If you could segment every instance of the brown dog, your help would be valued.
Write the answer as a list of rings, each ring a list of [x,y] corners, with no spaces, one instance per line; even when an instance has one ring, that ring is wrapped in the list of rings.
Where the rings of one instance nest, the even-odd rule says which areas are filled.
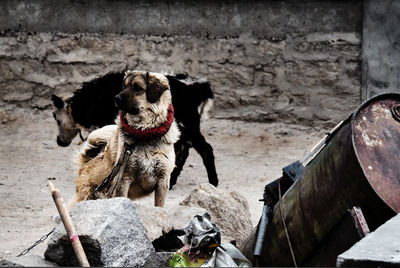
[[[179,139],[179,131],[173,116],[173,110],[169,85],[167,78],[161,74],[138,71],[127,71],[124,78],[122,91],[115,98],[116,105],[120,108],[120,113],[116,121],[117,125],[106,126],[91,133],[87,142],[80,153],[79,176],[76,181],[76,202],[86,200],[108,175],[114,170],[114,175],[110,184],[95,196],[105,198],[112,197],[128,197],[133,200],[155,191],[155,206],[164,206],[165,201],[169,186],[170,175],[175,166],[174,143]],[[114,169],[117,165],[119,169]]]

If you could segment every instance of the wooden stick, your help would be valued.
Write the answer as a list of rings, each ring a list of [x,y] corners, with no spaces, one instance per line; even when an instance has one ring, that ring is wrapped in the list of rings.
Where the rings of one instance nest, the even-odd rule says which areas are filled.
[[[76,256],[81,267],[90,267],[89,263],[78,236],[67,209],[62,198],[59,190],[55,188],[52,182],[48,181],[49,188],[56,206],[68,235]]]

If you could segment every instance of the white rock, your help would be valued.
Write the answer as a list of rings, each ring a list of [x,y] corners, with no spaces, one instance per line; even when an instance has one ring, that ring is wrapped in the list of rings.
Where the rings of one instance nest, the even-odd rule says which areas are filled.
[[[181,202],[181,205],[195,207],[200,207],[206,209],[211,216],[211,219],[217,226],[221,230],[222,240],[228,242],[232,240],[236,240],[238,245],[241,244],[252,230],[252,224],[250,218],[250,212],[248,202],[242,195],[234,191],[232,192],[227,192],[219,189],[210,184],[207,183],[199,185],[199,187],[192,191],[186,199]]]
[[[198,215],[202,215],[207,211],[201,208],[176,205],[175,206],[167,205],[163,208],[159,207],[156,207],[152,204],[146,204],[137,202],[133,202],[136,209],[141,219],[144,226],[147,231],[148,236],[151,241],[163,235],[162,231],[168,232],[173,229],[177,230],[185,228],[189,223],[193,216]]]
[[[132,267],[143,266],[154,250],[150,240],[148,238],[146,232],[131,200],[126,198],[112,198],[81,202],[75,205],[71,212],[71,217],[88,259],[91,266],[107,266],[111,267],[116,266],[130,266]],[[51,260],[62,266],[77,266],[78,264],[71,245],[67,236],[64,226],[60,223],[50,237],[45,255],[46,259]]]

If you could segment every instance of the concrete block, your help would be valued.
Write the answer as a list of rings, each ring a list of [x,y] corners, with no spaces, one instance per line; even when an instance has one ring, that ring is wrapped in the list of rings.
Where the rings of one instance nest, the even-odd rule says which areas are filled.
[[[338,256],[336,266],[338,267],[361,266],[365,267],[368,266],[381,266],[400,267],[400,213],[381,226],[351,247],[350,249]]]

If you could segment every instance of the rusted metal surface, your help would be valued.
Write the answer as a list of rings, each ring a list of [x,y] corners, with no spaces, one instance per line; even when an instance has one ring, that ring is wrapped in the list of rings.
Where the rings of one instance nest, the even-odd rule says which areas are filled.
[[[357,230],[361,238],[366,236],[366,235],[370,233],[370,231],[368,225],[362,212],[361,208],[357,207],[353,207],[350,212],[353,218],[354,223]]]
[[[357,206],[361,207],[369,227],[373,230],[400,211],[400,145],[400,123],[392,115],[391,108],[395,103],[400,104],[400,94],[386,94],[374,98],[361,105],[337,130],[329,142],[306,167],[303,176],[297,181],[292,186],[281,199],[282,211],[297,262],[300,266],[320,243],[327,234],[340,219],[347,209]],[[274,208],[273,215],[265,235],[264,245],[259,266],[293,266],[292,260],[278,204]],[[255,238],[250,236],[240,249],[252,261]]]
[[[400,123],[395,116],[397,112],[392,113],[392,110],[398,111],[399,99],[388,99],[372,101],[369,105],[359,110],[353,120],[353,137],[354,147],[360,164],[369,182],[378,195],[381,196],[387,205],[397,212],[400,212],[400,196],[399,192],[400,186]]]
[[[355,243],[359,241],[368,234],[365,230],[369,230],[364,217],[362,211],[359,207],[353,207],[352,210],[348,209],[342,217],[322,240],[313,252],[307,258],[302,264],[302,266],[311,267],[332,267],[336,266],[337,256],[351,248]],[[362,229],[360,226],[359,222],[362,222]]]

